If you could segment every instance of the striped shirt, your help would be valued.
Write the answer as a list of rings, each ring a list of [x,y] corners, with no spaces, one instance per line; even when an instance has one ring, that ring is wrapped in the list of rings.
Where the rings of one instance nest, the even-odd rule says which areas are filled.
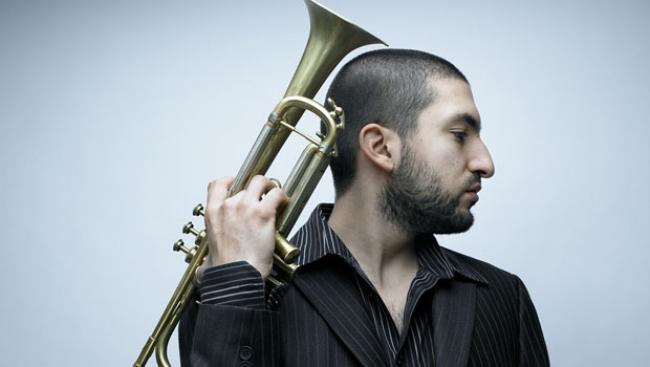
[[[305,225],[297,232],[292,241],[302,251],[296,262],[308,270],[308,265],[316,262],[341,260],[354,271],[355,278],[349,280],[355,282],[358,293],[373,321],[373,327],[384,343],[391,366],[432,366],[435,361],[432,324],[432,301],[434,288],[439,280],[460,277],[480,283],[487,284],[487,280],[480,274],[469,267],[459,266],[448,260],[432,235],[423,235],[416,238],[414,243],[418,262],[418,271],[409,288],[403,315],[403,328],[400,334],[386,306],[373,285],[342,241],[329,226],[327,222],[333,206],[329,204],[321,204],[314,211]],[[199,291],[202,303],[273,309],[282,306],[282,287],[274,288],[266,298],[265,293],[265,285],[259,273],[246,262],[235,262],[207,269],[204,273]]]

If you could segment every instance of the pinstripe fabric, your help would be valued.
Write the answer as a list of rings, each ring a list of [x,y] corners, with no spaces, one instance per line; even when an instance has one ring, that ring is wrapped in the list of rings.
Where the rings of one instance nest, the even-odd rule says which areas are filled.
[[[266,307],[261,307],[258,298],[242,301],[250,295],[245,282],[242,289],[219,286],[215,288],[201,288],[202,305],[193,305],[184,316],[179,333],[182,362],[184,366],[513,366],[548,366],[548,358],[537,316],[524,286],[517,277],[482,262],[439,247],[431,236],[419,238],[418,251],[420,268],[410,288],[405,313],[404,332],[400,337],[385,307],[354,259],[326,223],[330,206],[321,206],[292,240],[302,251],[298,261],[303,267],[292,283],[274,290],[269,297]],[[215,284],[233,284],[251,274],[243,270],[248,264],[233,264],[230,271],[212,269],[205,275],[217,280]],[[243,271],[238,277],[232,274]]]
[[[487,282],[480,276],[473,272],[463,272],[463,269],[455,269],[446,259],[432,236],[421,236],[416,239],[416,247],[419,265],[419,269],[410,287],[404,312],[403,331],[401,337],[390,314],[378,293],[357,262],[336,234],[326,223],[333,207],[329,205],[321,205],[295,237],[295,242],[301,249],[305,249],[298,261],[303,267],[328,255],[338,256],[356,272],[348,281],[356,282],[359,288],[357,297],[361,297],[364,302],[364,307],[370,314],[375,331],[384,346],[388,360],[393,364],[408,366],[420,365],[425,362],[435,360],[431,325],[431,297],[426,296],[440,279],[451,279],[454,275],[454,271],[458,271],[466,277],[481,282]]]
[[[208,269],[204,273],[201,279],[201,286],[199,290],[201,302],[209,304],[232,305],[264,308],[265,304],[264,295],[264,284],[259,273],[253,267],[242,261],[226,264]]]

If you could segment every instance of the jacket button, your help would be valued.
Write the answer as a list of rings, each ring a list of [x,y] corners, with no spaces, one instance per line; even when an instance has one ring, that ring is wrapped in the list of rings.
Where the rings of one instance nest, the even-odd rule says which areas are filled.
[[[241,346],[239,350],[239,356],[240,360],[245,361],[251,360],[253,352],[253,348],[249,346]]]

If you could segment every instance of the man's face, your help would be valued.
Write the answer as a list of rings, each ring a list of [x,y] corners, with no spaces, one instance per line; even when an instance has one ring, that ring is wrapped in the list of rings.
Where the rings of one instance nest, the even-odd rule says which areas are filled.
[[[428,233],[458,233],[468,230],[473,223],[473,216],[469,209],[477,202],[481,177],[490,178],[494,173],[494,166],[488,150],[480,138],[480,118],[469,85],[460,79],[444,79],[435,81],[435,101],[423,110],[418,117],[416,131],[408,138],[403,140],[400,161],[381,197],[382,210],[388,219],[398,225],[411,234]]]

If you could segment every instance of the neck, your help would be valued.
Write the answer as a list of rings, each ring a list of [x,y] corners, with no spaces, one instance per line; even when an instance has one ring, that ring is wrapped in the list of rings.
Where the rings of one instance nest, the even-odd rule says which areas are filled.
[[[397,282],[402,281],[404,276],[412,276],[417,270],[417,260],[413,246],[413,236],[406,233],[395,224],[389,221],[382,215],[377,203],[378,192],[374,192],[367,190],[359,190],[349,191],[337,200],[329,220],[329,225],[343,241],[348,249],[359,263],[362,269],[377,288],[389,287]]]

